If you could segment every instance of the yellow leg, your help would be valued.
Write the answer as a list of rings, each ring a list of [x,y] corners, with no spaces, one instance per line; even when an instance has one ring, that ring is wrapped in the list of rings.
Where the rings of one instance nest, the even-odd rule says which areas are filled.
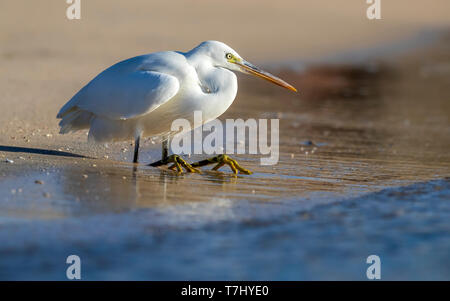
[[[222,166],[227,165],[230,167],[234,174],[237,174],[238,172],[249,175],[253,173],[251,171],[246,169],[239,165],[237,161],[233,159],[226,155],[219,155],[212,158],[203,160],[192,164],[191,167],[196,168],[194,167],[199,167],[217,163],[217,165],[211,170],[217,170],[222,167]]]
[[[177,155],[170,155],[165,159],[149,164],[151,166],[156,167],[169,164],[169,163],[173,163],[174,164],[169,167],[169,169],[177,169],[178,172],[181,173],[183,172],[183,167],[188,172],[201,173],[201,171],[195,168],[184,160],[181,156]]]

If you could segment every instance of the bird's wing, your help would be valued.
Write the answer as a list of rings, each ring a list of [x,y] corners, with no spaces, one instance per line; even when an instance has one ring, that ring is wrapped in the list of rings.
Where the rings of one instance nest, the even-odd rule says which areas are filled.
[[[130,72],[108,72],[113,70],[106,70],[94,79],[87,85],[76,95],[73,104],[81,109],[109,119],[123,120],[133,118],[147,114],[174,97],[178,92],[180,85],[178,79],[171,75],[155,71],[141,70],[137,70]],[[60,113],[65,110],[63,108]]]

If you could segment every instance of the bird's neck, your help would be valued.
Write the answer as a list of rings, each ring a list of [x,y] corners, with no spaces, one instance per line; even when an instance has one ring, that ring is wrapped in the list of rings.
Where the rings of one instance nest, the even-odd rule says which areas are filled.
[[[208,56],[203,56],[199,55],[197,56],[193,56],[188,58],[189,62],[195,69],[197,73],[203,92],[207,94],[215,94],[210,96],[216,96],[220,98],[231,98],[233,101],[237,92],[237,79],[235,74],[231,71],[225,68],[214,66]]]
[[[227,69],[213,65],[207,56],[195,55],[187,58],[189,62],[196,70],[205,101],[212,105],[210,117],[216,118],[226,111],[236,97],[238,87],[237,84],[237,77],[233,72]]]

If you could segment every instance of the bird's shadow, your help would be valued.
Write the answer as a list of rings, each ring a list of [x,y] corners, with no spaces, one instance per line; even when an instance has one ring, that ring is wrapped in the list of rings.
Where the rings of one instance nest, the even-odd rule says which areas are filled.
[[[50,150],[44,149],[34,148],[24,147],[10,146],[0,145],[0,151],[6,152],[21,153],[39,154],[41,155],[60,156],[64,157],[85,158],[91,158],[86,156],[72,153],[63,151]]]

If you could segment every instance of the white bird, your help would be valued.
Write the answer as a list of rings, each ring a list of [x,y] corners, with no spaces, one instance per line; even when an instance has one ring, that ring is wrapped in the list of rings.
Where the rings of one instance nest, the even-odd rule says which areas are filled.
[[[231,71],[237,71],[258,76],[293,91],[297,91],[294,87],[271,74],[260,69],[246,61],[235,51],[224,43],[216,41],[206,41],[187,52],[169,51],[152,53],[131,58],[120,62],[110,67],[99,74],[68,101],[59,111],[56,118],[61,118],[59,132],[63,134],[89,128],[88,139],[98,142],[121,141],[135,138],[134,164],[138,162],[139,144],[141,137],[161,137],[163,141],[163,159],[150,165],[157,166],[173,163],[172,168],[182,171],[181,166],[191,172],[199,171],[194,167],[217,163],[216,169],[226,164],[236,173],[238,169],[244,173],[251,173],[224,154],[190,165],[177,155],[168,156],[168,140],[174,133],[170,131],[173,119],[184,118],[193,123],[193,111],[202,111],[204,123],[217,118],[227,110],[234,100],[238,89],[236,75]]]

